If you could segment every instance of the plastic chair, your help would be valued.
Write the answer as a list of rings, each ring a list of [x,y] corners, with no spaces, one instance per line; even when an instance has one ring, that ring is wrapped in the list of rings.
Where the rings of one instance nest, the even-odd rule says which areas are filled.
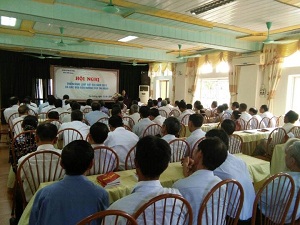
[[[190,115],[193,115],[191,114],[187,114],[181,119],[181,123],[185,124],[183,125],[188,125],[188,123]]]
[[[152,124],[150,125],[144,130],[143,137],[150,135],[156,136],[160,136],[158,135],[162,136],[161,129],[162,127],[160,125],[156,124]]]
[[[101,223],[98,224],[104,225],[118,225],[120,220],[125,223],[121,223],[123,224],[132,225],[138,225],[135,219],[130,215],[123,211],[117,210],[106,210],[104,211],[98,212],[89,216],[77,223],[77,225],[87,225],[94,224],[95,220],[97,220],[101,219]],[[112,222],[110,219],[109,224],[106,223],[106,219],[107,215],[109,217],[113,217],[113,221]]]
[[[243,139],[240,136],[236,134],[232,134],[231,136],[230,134],[229,141],[229,147],[228,151],[232,154],[233,154],[241,153],[243,143]]]
[[[280,173],[281,174],[276,174],[267,179],[263,185],[257,193],[253,206],[253,211],[251,223],[253,225],[257,224],[266,225],[278,224],[282,225],[285,223],[285,219],[289,208],[291,204],[295,189],[295,185],[292,177],[288,174]],[[259,206],[260,210],[256,210]]]
[[[266,146],[266,151],[268,155],[272,156],[273,151],[274,147],[278,144],[282,144],[286,142],[287,138],[287,136],[286,131],[282,128],[276,128],[269,134]]]
[[[259,121],[254,117],[252,117],[247,123],[246,127],[249,129],[258,129],[259,127]]]
[[[179,137],[186,137],[186,127],[182,122],[181,125],[179,133]]]
[[[136,168],[135,165],[134,161],[136,152],[136,144],[135,146],[131,148],[129,152],[128,152],[126,157],[125,160],[125,170],[135,169]]]
[[[168,117],[172,116],[177,117],[179,117],[181,113],[179,110],[175,109],[171,110],[171,111],[168,116]]]
[[[104,146],[98,146],[94,148],[94,164],[92,168],[87,172],[87,175],[103,174],[114,171],[118,170],[119,164],[119,160],[118,156],[114,150],[108,147]]]
[[[127,122],[129,127],[130,127],[131,130],[135,124],[134,120],[130,117],[129,116],[125,116],[122,118],[124,119],[122,120]]]
[[[177,162],[181,161],[182,157],[183,159],[185,155],[189,155],[190,153],[190,149],[189,145],[185,140],[179,139],[175,139],[169,142],[169,143],[171,150],[171,158],[170,162]]]
[[[288,133],[292,133],[295,137],[296,138],[300,138],[300,126],[294,126],[294,127],[290,129]]]
[[[161,109],[158,110],[160,115],[163,117],[168,118],[168,114],[165,110]]]
[[[45,150],[45,151],[34,152],[25,158],[18,167],[17,174],[17,180],[20,187],[23,201],[23,206],[25,207],[31,198],[39,188],[40,183],[48,182],[58,180],[63,177],[65,173],[64,169],[60,166],[60,154],[56,152],[52,151]]]
[[[223,224],[232,225],[230,224],[236,225],[239,219],[239,216],[243,205],[244,199],[244,192],[242,187],[240,183],[234,180],[228,179],[230,180],[224,180],[215,185],[211,190],[205,197],[201,203],[198,215],[198,225],[207,224]]]
[[[60,130],[57,135],[58,139],[61,140],[62,138],[63,142],[63,145],[58,147],[63,147],[70,143],[71,142],[75,140],[83,140],[83,136],[82,135],[78,130],[71,128],[65,128],[67,129]]]
[[[205,137],[203,137],[199,139],[194,145],[193,147],[192,145],[192,148],[190,152],[190,155],[188,156],[192,157],[193,156],[193,152],[198,149],[198,146],[201,141],[205,139]]]
[[[181,196],[176,194],[163,194],[153,198],[143,205],[138,210],[133,217],[135,218],[139,225],[156,224],[177,224],[184,225],[186,224],[191,225],[193,220],[193,216],[192,209],[188,201]]]

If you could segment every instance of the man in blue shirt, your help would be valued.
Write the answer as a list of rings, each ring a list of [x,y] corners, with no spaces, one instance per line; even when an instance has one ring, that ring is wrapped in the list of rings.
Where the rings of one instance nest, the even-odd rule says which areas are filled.
[[[61,158],[61,165],[65,170],[66,174],[62,180],[41,189],[36,195],[30,216],[29,224],[32,225],[38,224],[47,225],[73,225],[88,216],[99,211],[103,211],[108,207],[109,203],[108,193],[101,187],[90,182],[83,174],[93,166],[94,150],[88,142],[81,140],[77,140],[66,145],[62,151]]]
[[[97,102],[93,102],[91,105],[92,109],[93,110],[86,114],[85,113],[85,118],[89,123],[91,127],[94,123],[95,123],[100,119],[105,117],[109,117],[104,112],[100,111],[100,109],[101,105]]]

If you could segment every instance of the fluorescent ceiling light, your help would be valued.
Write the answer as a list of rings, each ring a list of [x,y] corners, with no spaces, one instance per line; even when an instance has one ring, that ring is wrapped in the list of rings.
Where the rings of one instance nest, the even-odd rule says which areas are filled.
[[[198,7],[191,10],[190,11],[191,14],[196,15],[203,13],[208,11],[222,6],[230,3],[236,1],[234,0],[214,0],[212,1],[211,1]]]
[[[17,25],[16,24],[17,19],[12,17],[1,16],[1,25],[5,26],[9,26],[13,27]]]
[[[139,37],[135,36],[128,36],[126,37],[125,37],[121,39],[117,40],[120,42],[128,42],[137,38]]]

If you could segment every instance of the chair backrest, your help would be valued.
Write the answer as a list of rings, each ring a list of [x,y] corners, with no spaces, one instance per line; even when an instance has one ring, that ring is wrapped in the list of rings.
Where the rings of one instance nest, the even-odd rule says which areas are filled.
[[[92,168],[87,172],[87,175],[103,174],[117,170],[119,166],[119,160],[118,156],[114,150],[108,147],[104,146],[98,146],[94,148],[94,164]]]
[[[281,116],[277,117],[276,123],[276,127],[279,127],[284,125],[284,115],[279,115]]]
[[[136,168],[135,165],[134,161],[136,152],[136,144],[135,146],[131,148],[129,152],[127,154],[125,161],[125,170],[134,169]]]
[[[17,180],[20,187],[24,206],[25,206],[38,189],[40,184],[40,183],[53,181],[58,180],[63,177],[65,173],[64,169],[61,167],[60,163],[61,157],[59,153],[52,151],[45,150],[45,151],[34,152],[25,158],[18,167],[17,174]]]
[[[172,116],[177,117],[179,117],[181,113],[179,110],[175,109],[171,110],[171,111],[168,116],[168,117]]]
[[[23,120],[21,120],[13,124],[11,131],[10,129],[11,135],[11,137],[15,137],[16,136],[22,132],[23,132],[22,126]]]
[[[271,119],[267,117],[266,117],[262,118],[262,120],[260,122],[259,127],[264,126],[260,124],[264,123],[265,125],[265,127],[270,127]]]
[[[18,160],[23,156],[24,156],[29,153],[36,151],[37,147],[35,139],[35,134],[36,134],[35,130],[30,130],[22,132],[15,137],[13,139],[11,147],[12,147],[12,165],[15,170],[16,171]]]
[[[135,218],[139,225],[156,224],[178,224],[182,225],[186,224],[191,225],[193,220],[192,209],[188,201],[181,196],[176,194],[163,194],[153,198],[139,208],[137,212],[132,216]]]
[[[195,146],[190,147],[192,146],[189,147],[191,148],[190,151],[190,155],[188,156],[192,157],[193,156],[193,152],[198,148],[199,143],[205,139],[205,137],[203,137],[199,139],[194,145]]]
[[[33,109],[29,108],[28,112],[28,116],[29,115],[37,116],[37,114]]]
[[[267,154],[272,155],[273,150],[276,144],[281,144],[285,143],[287,136],[286,131],[282,128],[276,128],[269,134],[267,142],[267,150],[266,148]]]
[[[162,136],[161,129],[162,127],[160,125],[156,124],[152,124],[150,125],[144,130],[143,137],[150,135],[157,136],[159,135]]]
[[[38,118],[39,120],[43,120],[47,119],[47,112],[40,112],[42,113],[38,113]]]
[[[9,118],[8,119],[8,124],[11,130],[13,126],[13,121],[12,123],[13,119],[14,119],[18,117],[19,117],[19,113],[17,112],[12,114],[11,114]]]
[[[223,224],[231,225],[232,224],[236,225],[239,219],[239,216],[243,205],[244,199],[244,192],[242,187],[240,183],[234,180],[224,180],[215,185],[211,190],[205,197],[201,203],[198,215],[198,224],[210,224],[214,225]]]
[[[289,208],[291,204],[295,189],[295,185],[292,177],[288,174],[280,173],[281,174],[276,174],[267,179],[263,185],[257,193],[253,206],[253,211],[251,225],[259,224],[263,225],[268,224],[278,224],[283,225],[285,222],[286,216],[288,212]],[[260,210],[257,210],[258,206]]]
[[[125,120],[128,124],[128,126],[132,129],[135,124],[134,120],[130,117],[129,116],[125,116],[122,118],[124,122]]]
[[[252,117],[247,123],[246,127],[249,129],[258,129],[259,127],[259,121],[254,117]]]
[[[292,205],[290,206],[295,208],[294,209],[292,215],[291,225],[294,225],[296,222],[296,220],[298,225],[299,223],[299,217],[297,217],[298,211],[299,206],[300,202],[300,189],[299,189],[297,194],[294,206]]]
[[[188,123],[190,115],[193,115],[191,114],[186,114],[181,120],[180,122],[184,124],[184,125],[188,125]]]
[[[70,112],[63,112],[59,114],[59,121],[62,122],[64,116],[66,115],[70,115]]]
[[[123,127],[127,130],[132,132],[132,129],[128,126],[124,124]]]
[[[229,141],[229,147],[228,151],[232,154],[241,153],[242,149],[243,142],[242,138],[238,135],[236,134],[232,134],[231,136],[230,134]]]
[[[237,122],[240,124],[241,128],[240,130],[246,130],[247,128],[247,123],[244,119],[240,118],[236,120],[238,121]]]
[[[54,119],[48,119],[43,122],[45,123],[49,123],[54,124],[57,128],[59,130],[62,123],[58,120]]]
[[[85,108],[83,111],[83,115],[84,114],[88,113],[92,111],[92,108],[91,107],[87,107],[89,108]]]
[[[220,119],[220,122],[224,121],[226,119],[231,119],[231,113],[227,112],[224,112]]]
[[[300,126],[294,126],[294,127],[290,129],[288,133],[292,133],[295,137],[296,138],[300,138]]]
[[[118,225],[120,221],[125,222],[121,224],[134,225],[138,225],[135,219],[130,215],[123,211],[117,210],[107,210],[99,212],[93,214],[89,216],[77,223],[77,225],[86,225],[95,224],[95,220],[98,220],[99,223],[96,224],[107,225]],[[106,223],[106,217],[113,218],[113,220],[109,219],[109,224]],[[101,223],[99,222],[100,220],[98,219],[101,219]]]
[[[169,142],[169,143],[171,150],[171,158],[170,162],[177,162],[181,161],[182,157],[183,159],[185,155],[190,155],[190,149],[189,145],[185,140],[179,139],[175,139]]]
[[[179,133],[179,137],[185,137],[186,135],[186,127],[182,122],[181,124]]]
[[[59,139],[63,139],[63,145],[62,147],[66,146],[66,145],[75,140],[83,140],[83,136],[82,135],[78,130],[71,128],[65,128],[67,129],[60,130],[57,135],[57,136]]]
[[[160,115],[163,117],[168,118],[169,115],[168,114],[165,110],[161,109],[158,110]]]
[[[107,125],[108,127],[109,122],[108,124],[109,118],[110,117],[102,117],[104,118],[100,118],[97,122],[101,122]]]

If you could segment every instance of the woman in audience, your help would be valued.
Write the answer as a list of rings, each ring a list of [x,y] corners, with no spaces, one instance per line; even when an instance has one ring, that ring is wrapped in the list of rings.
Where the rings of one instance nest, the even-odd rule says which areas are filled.
[[[236,110],[232,112],[232,114],[231,119],[236,123],[236,127],[235,131],[240,131],[241,129],[241,125],[239,121],[237,120],[240,118],[241,114],[239,111]]]
[[[285,130],[289,137],[293,137],[295,136],[291,133],[288,132],[294,127],[294,123],[298,120],[299,116],[297,113],[291,110],[287,112],[284,117],[284,125],[281,127]]]

